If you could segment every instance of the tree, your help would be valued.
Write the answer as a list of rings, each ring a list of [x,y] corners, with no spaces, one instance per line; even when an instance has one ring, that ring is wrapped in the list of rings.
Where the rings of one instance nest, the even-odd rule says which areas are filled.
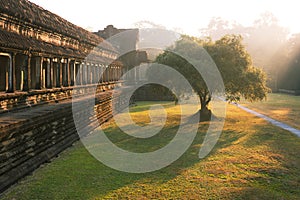
[[[189,82],[199,97],[201,104],[200,117],[201,115],[201,121],[210,119],[211,112],[208,108],[213,92],[217,91],[218,87],[216,84],[213,91],[209,91],[208,88],[203,79],[192,65],[185,59],[171,52],[179,52],[190,59],[198,59],[204,48],[212,58],[216,65],[223,79],[224,83],[227,100],[232,101],[239,101],[242,96],[247,100],[252,101],[263,100],[269,90],[266,85],[266,77],[263,71],[253,66],[250,56],[242,44],[242,37],[235,35],[227,35],[216,41],[209,39],[201,39],[193,37],[184,36],[165,52],[161,54],[156,58],[156,62],[162,64],[172,67],[184,76]],[[173,80],[168,75],[162,71],[153,71],[147,76],[151,76],[152,79],[158,78],[167,81]],[[183,94],[185,89],[180,87],[175,89]],[[201,60],[197,60],[198,62],[202,62]]]
[[[278,80],[278,85],[279,89],[296,90],[297,94],[300,89],[300,82],[299,78],[300,70],[300,35],[299,33],[297,34],[293,34],[289,39],[285,46],[282,48],[281,53],[281,59],[278,63],[276,67],[276,72]]]
[[[284,53],[282,48],[286,43],[288,38],[289,32],[287,28],[280,25],[278,20],[275,15],[269,12],[266,12],[261,14],[257,20],[255,20],[251,26],[244,26],[233,21],[229,21],[221,18],[215,18],[211,19],[211,20],[206,28],[200,30],[203,36],[208,36],[214,39],[220,39],[223,35],[228,34],[241,34],[244,39],[243,41],[247,49],[250,54],[253,61],[254,65],[259,67],[263,69],[268,75],[268,86],[272,88],[273,92],[277,90],[277,72],[279,71],[278,67],[282,64]]]

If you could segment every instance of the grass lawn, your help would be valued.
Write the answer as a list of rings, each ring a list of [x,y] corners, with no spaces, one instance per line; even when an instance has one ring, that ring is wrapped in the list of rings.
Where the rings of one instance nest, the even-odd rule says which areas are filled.
[[[248,102],[241,102],[241,104],[246,106],[251,109],[252,109],[279,121],[289,124],[289,125],[294,127],[300,129],[300,96],[295,96],[291,95],[274,93],[275,94],[269,94],[266,100],[266,101],[250,103]]]
[[[91,156],[79,141],[73,147],[64,152],[50,163],[35,171],[33,175],[27,177],[18,184],[10,189],[4,194],[3,199],[86,199],[273,199],[300,199],[300,139],[286,131],[271,125],[263,120],[245,112],[232,105],[228,105],[225,125],[221,136],[213,151],[204,160],[199,160],[198,153],[202,143],[208,123],[201,123],[196,137],[192,145],[182,157],[169,166],[158,171],[142,174],[133,174],[117,171],[105,166]],[[166,125],[158,135],[148,139],[134,139],[122,134],[113,121],[104,125],[107,135],[120,147],[137,152],[152,151],[166,145],[173,137],[176,132],[179,115],[179,107],[165,102],[168,117]],[[132,108],[132,118],[138,123],[146,125],[149,121],[148,112],[149,102],[144,102]]]

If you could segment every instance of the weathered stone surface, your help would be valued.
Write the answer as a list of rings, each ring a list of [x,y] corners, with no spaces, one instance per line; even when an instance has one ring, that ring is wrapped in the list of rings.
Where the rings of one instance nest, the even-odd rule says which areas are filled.
[[[84,109],[76,113],[72,113],[72,103],[71,99],[63,101],[59,103],[50,103],[12,113],[5,113],[1,115],[0,120],[1,127],[0,132],[0,156],[1,160],[0,165],[0,191],[3,191],[18,180],[31,172],[45,162],[47,162],[74,142],[79,139],[74,123],[73,115],[88,116],[87,121],[82,121],[78,128],[91,131],[112,117],[112,91],[97,93],[95,104],[95,113],[86,113]],[[84,95],[79,100],[83,106],[87,102],[95,99],[95,95]],[[121,103],[125,101],[120,99],[118,95],[114,94],[120,110],[123,105]]]
[[[98,46],[104,39],[75,25],[48,11],[43,9],[27,0],[0,0],[0,7],[0,144],[0,193],[21,178],[31,172],[43,163],[48,161],[66,148],[79,138],[74,124],[73,115],[87,116],[86,120],[82,121],[76,129],[90,131],[109,119],[112,115],[112,90],[117,85],[122,73],[122,64],[116,60],[119,52],[109,43]],[[87,113],[83,110],[72,114],[72,103],[71,99],[76,97],[84,107],[90,100],[95,101],[95,112]],[[117,110],[121,110],[125,101],[114,95],[118,103]],[[102,77],[100,71],[104,72]]]

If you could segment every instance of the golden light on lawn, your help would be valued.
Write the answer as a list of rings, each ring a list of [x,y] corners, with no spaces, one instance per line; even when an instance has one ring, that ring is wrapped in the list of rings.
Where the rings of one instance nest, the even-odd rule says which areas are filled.
[[[289,114],[291,110],[289,109],[280,109],[279,110],[275,110],[271,111],[272,114],[279,115],[283,115],[281,116],[288,115]]]
[[[179,121],[181,117],[188,117],[188,115],[192,115],[198,111],[199,110],[195,110],[195,106],[190,104],[176,105],[175,107],[174,102],[152,102],[152,106],[155,105],[162,105],[163,107],[159,109],[161,110],[156,110],[156,112],[165,112],[167,116],[168,120],[166,125],[171,124],[175,125],[177,122],[177,125],[181,122]],[[138,111],[137,113],[134,106],[129,110],[131,110],[130,115],[133,121],[135,121],[137,124],[146,125],[151,122],[150,121],[150,113],[149,108],[150,110],[150,106],[149,104],[146,106],[142,107],[139,105]],[[186,116],[182,116],[182,112],[183,108],[185,110]],[[200,109],[200,106],[198,106],[198,109]],[[122,114],[123,113],[119,114],[122,115]]]
[[[276,176],[280,176],[289,173],[287,162],[288,159],[284,153],[277,149],[278,143],[283,138],[289,137],[292,135],[285,131],[273,126],[264,120],[254,116],[244,111],[233,105],[228,105],[227,110],[227,115],[223,132],[216,146],[209,156],[200,161],[197,157],[197,152],[202,145],[205,129],[208,125],[207,122],[198,124],[200,127],[194,143],[186,154],[180,160],[163,170],[167,173],[171,171],[176,171],[176,175],[164,181],[150,179],[146,177],[138,181],[115,190],[107,195],[108,198],[116,198],[125,195],[129,198],[142,198],[145,196],[155,198],[164,197],[185,198],[199,198],[200,195],[203,199],[213,196],[216,197],[222,197],[226,199],[241,195],[246,198],[255,196],[259,196],[265,199],[265,190],[271,182],[273,180],[269,174]],[[171,120],[175,116],[179,114],[177,107],[171,106],[166,109]],[[147,115],[147,111],[143,111],[139,113],[132,113],[137,121],[141,121],[142,117]],[[187,158],[195,161],[186,167],[181,166]],[[261,186],[257,187],[253,186],[257,184],[258,179]],[[292,180],[289,184],[296,184]],[[215,107],[219,106],[216,103]],[[187,107],[190,105],[183,105]]]
[[[4,199],[13,199],[20,196],[29,199],[40,197],[40,191],[45,191],[44,198],[56,196],[61,199],[67,195],[72,199],[76,199],[78,194],[84,195],[85,199],[299,199],[299,178],[300,174],[299,165],[300,158],[299,154],[300,140],[294,135],[244,111],[233,105],[228,105],[225,125],[221,137],[211,153],[203,159],[199,160],[198,153],[203,141],[208,123],[199,123],[200,127],[194,142],[185,154],[169,166],[158,171],[138,175],[129,173],[118,172],[103,165],[93,158],[85,149],[83,145],[79,143],[36,173],[31,177],[11,190]],[[180,114],[178,107],[171,104],[165,106],[168,114],[168,130],[157,137],[144,141],[122,136],[117,126],[112,120],[104,125],[106,133],[115,144],[130,151],[141,152],[146,148],[152,152],[168,143],[177,130],[173,125]],[[149,102],[131,108],[131,114],[136,123],[147,122]],[[281,110],[277,104],[276,109]]]

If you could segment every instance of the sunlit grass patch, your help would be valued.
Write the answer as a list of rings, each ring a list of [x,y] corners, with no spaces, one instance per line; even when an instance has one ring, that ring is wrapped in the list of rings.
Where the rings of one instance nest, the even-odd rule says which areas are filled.
[[[222,134],[216,146],[208,156],[201,160],[197,157],[209,123],[201,123],[196,137],[192,145],[182,157],[169,166],[158,171],[142,174],[135,174],[116,171],[100,163],[91,156],[80,143],[63,153],[51,163],[41,168],[6,193],[3,199],[128,199],[299,199],[300,195],[299,187],[300,183],[300,140],[292,134],[274,126],[230,104],[227,108],[227,116]],[[168,123],[158,137],[153,137],[148,140],[131,138],[122,134],[113,121],[103,126],[108,137],[120,147],[139,152],[155,150],[165,145],[176,133],[179,115],[178,107],[167,103],[166,110],[168,117]],[[131,108],[131,115],[137,123],[147,122],[148,110],[152,102],[143,103]]]
[[[296,128],[300,129],[300,96],[296,96],[284,94],[279,94],[273,93],[275,94],[268,94],[267,98],[265,101],[259,102],[255,102],[251,103],[243,101],[241,103],[249,108],[266,115],[276,120],[278,120],[288,124]]]

